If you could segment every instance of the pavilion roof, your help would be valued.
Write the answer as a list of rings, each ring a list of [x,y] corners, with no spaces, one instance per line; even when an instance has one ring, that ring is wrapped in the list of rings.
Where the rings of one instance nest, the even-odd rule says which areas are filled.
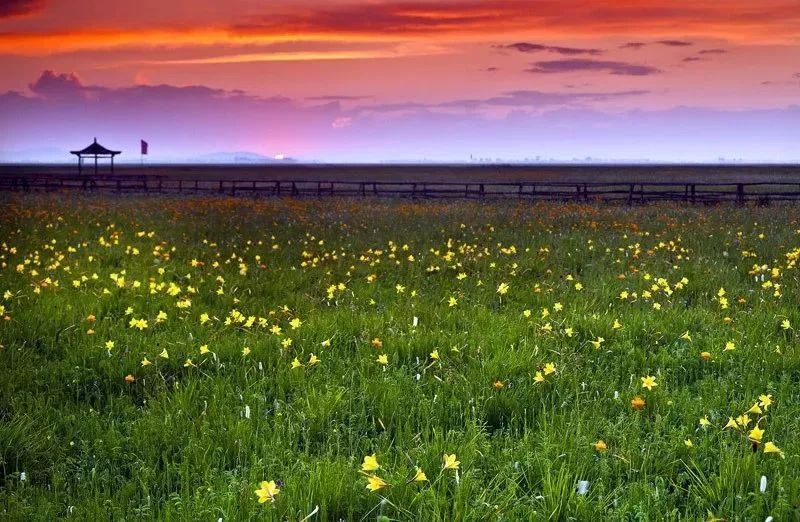
[[[74,151],[70,151],[71,154],[82,156],[81,155],[91,156],[100,155],[108,155],[112,156],[121,153],[121,151],[116,151],[108,149],[98,143],[96,137],[93,143],[81,150]]]

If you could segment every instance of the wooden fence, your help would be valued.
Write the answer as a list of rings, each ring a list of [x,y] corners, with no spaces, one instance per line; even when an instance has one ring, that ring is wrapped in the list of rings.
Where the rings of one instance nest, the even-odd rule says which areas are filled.
[[[0,175],[0,191],[42,192],[57,191],[75,191],[142,194],[197,194],[229,196],[276,197],[379,197],[421,199],[443,198],[478,199],[491,198],[574,201],[615,201],[628,203],[660,201],[680,201],[694,203],[710,203],[728,201],[743,203],[750,201],[762,202],[800,200],[800,180],[793,182],[706,183],[683,182],[485,182],[360,181],[280,180],[188,179],[148,175]]]

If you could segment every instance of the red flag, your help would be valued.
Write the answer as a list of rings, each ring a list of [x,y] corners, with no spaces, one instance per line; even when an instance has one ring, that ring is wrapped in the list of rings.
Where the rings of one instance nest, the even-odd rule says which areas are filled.
[[[141,144],[141,154],[143,155],[147,155],[148,153],[148,142],[144,141],[145,140],[140,140]]]

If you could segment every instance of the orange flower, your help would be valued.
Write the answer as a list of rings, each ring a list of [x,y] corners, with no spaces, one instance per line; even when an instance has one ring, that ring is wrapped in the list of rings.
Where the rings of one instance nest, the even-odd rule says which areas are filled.
[[[701,352],[700,356],[702,359],[707,361],[711,359],[712,357],[711,353],[707,351],[702,351],[704,352]]]
[[[633,409],[640,410],[644,408],[645,406],[645,400],[639,396],[635,396],[631,401],[631,406]]]
[[[96,319],[95,315],[91,314],[86,317],[86,321],[90,323],[92,323],[96,321]]]
[[[134,383],[136,379],[135,378],[133,375],[129,374],[124,379],[126,383],[130,384]]]

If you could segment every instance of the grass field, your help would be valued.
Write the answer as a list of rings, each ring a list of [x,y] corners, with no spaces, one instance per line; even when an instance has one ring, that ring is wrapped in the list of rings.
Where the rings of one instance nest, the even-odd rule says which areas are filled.
[[[800,207],[775,205],[767,208],[486,203],[403,203],[388,201],[83,198],[56,196],[3,197],[0,233],[0,518],[12,520],[235,519],[316,520],[705,520],[797,520],[800,516],[800,380],[798,260],[800,256]]]

